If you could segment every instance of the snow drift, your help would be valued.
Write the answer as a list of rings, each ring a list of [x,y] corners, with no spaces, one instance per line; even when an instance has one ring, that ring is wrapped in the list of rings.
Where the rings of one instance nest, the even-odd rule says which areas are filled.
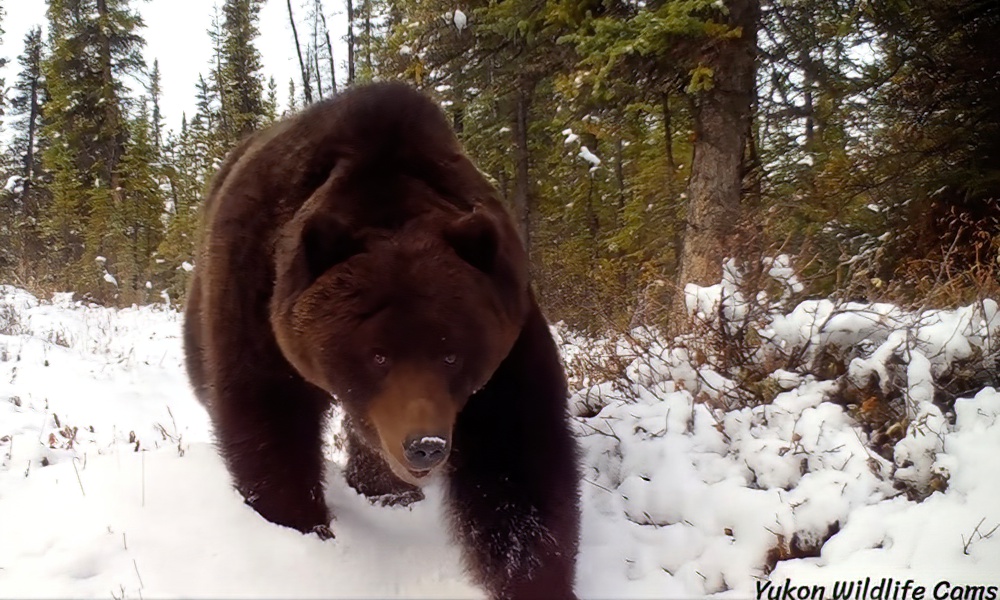
[[[995,389],[1000,315],[992,300],[956,310],[909,312],[888,305],[808,301],[783,309],[798,285],[780,258],[769,270],[779,284],[771,295],[747,296],[732,265],[720,286],[689,289],[689,307],[705,328],[702,334],[667,344],[652,331],[635,331],[626,341],[587,340],[555,328],[572,373],[581,360],[622,363],[621,376],[604,382],[591,373],[579,378],[571,404],[584,452],[584,518],[576,589],[582,598],[755,597],[769,581],[772,593],[787,582],[805,586],[868,578],[913,579],[927,586],[990,586],[1000,582],[1000,393]],[[43,302],[24,291],[4,285],[0,292],[0,540],[0,597],[483,597],[467,579],[443,521],[441,490],[430,488],[427,499],[408,508],[374,507],[343,483],[335,427],[331,428],[327,501],[334,507],[336,540],[327,542],[267,523],[241,502],[212,446],[208,418],[187,387],[182,362],[179,314],[160,305],[115,310],[74,302],[67,293]],[[740,361],[722,360],[711,341],[723,334],[743,340]],[[886,432],[872,424],[875,409],[888,411]],[[964,389],[945,384],[971,369]]]

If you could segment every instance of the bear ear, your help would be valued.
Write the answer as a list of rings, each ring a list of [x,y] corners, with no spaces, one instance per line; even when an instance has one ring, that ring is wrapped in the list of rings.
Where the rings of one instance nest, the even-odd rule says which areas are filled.
[[[342,220],[334,215],[318,213],[311,216],[304,224],[300,240],[301,248],[307,268],[312,279],[316,279],[332,267],[363,251],[362,241],[353,236],[349,226]]]
[[[485,212],[477,210],[461,218],[447,226],[444,231],[444,238],[461,258],[474,267],[486,273],[491,273],[494,269],[499,247],[499,233],[494,222]]]

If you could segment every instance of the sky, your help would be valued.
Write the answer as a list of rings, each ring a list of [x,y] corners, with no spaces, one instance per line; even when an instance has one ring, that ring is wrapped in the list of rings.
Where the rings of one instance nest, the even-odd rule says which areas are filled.
[[[195,86],[199,73],[207,74],[211,50],[208,34],[214,2],[207,0],[149,0],[136,3],[147,27],[141,32],[146,41],[145,56],[147,64],[151,69],[154,59],[159,59],[163,91],[161,107],[168,129],[179,129],[183,112],[193,113],[195,104]],[[265,80],[273,75],[278,85],[279,102],[287,107],[288,79],[294,76],[299,86],[298,65],[285,1],[280,0],[266,0],[260,16],[260,36],[255,43],[262,54]],[[45,26],[46,0],[0,0],[0,5],[7,11],[2,26],[5,33],[0,44],[0,57],[8,58],[8,66],[0,71],[8,87],[15,81],[17,70],[16,60],[23,49],[23,39],[28,30],[35,25]],[[346,47],[341,40],[346,22],[343,0],[326,0],[325,5],[328,23],[334,35],[334,54],[339,66],[346,54]],[[292,0],[297,23],[303,24],[307,13],[306,0]],[[338,72],[338,81],[344,80],[342,73]],[[299,25],[300,37],[304,25]],[[140,82],[129,82],[135,87]]]

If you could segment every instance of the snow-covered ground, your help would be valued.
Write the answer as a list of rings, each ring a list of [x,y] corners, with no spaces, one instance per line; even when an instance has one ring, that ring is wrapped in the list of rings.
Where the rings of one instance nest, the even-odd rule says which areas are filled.
[[[996,600],[1000,575],[1000,391],[984,385],[944,404],[934,402],[938,384],[960,367],[977,366],[995,379],[1000,316],[993,301],[964,309],[910,314],[885,305],[838,306],[813,300],[786,312],[764,311],[754,317],[753,360],[781,365],[767,368],[765,404],[746,402],[738,370],[713,367],[689,345],[667,345],[641,335],[611,351],[620,360],[641,347],[618,381],[583,380],[570,402],[584,450],[583,527],[576,589],[581,598],[802,597],[816,585],[831,599],[834,583],[869,578],[871,587],[912,579],[932,598]],[[43,302],[15,288],[0,287],[0,597],[434,597],[483,597],[464,575],[441,518],[441,490],[431,488],[426,499],[408,508],[374,507],[343,483],[338,454],[331,445],[327,498],[335,513],[335,540],[324,541],[267,523],[241,502],[212,446],[208,418],[186,386],[177,312],[154,306],[117,310],[80,305],[64,294]],[[856,406],[844,400],[847,382],[902,406],[906,416],[886,452],[876,452]],[[739,292],[726,283],[692,291],[692,310],[720,331],[752,318],[739,308]],[[845,371],[821,380],[774,358],[794,355],[801,366],[827,361],[833,347],[844,360]],[[571,364],[587,353],[597,362],[608,348],[559,331],[565,358]],[[910,597],[865,595],[873,600],[906,600]]]

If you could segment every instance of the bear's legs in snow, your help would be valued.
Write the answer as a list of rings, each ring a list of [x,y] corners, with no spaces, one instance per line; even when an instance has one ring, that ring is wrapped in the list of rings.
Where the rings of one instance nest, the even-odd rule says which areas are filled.
[[[237,384],[224,388],[226,393],[236,395],[231,399],[212,402],[212,415],[220,448],[236,486],[248,504],[269,521],[305,532],[315,531],[324,536],[330,517],[325,501],[323,485],[325,473],[321,435],[328,402],[305,382],[292,377],[278,383],[243,376]]]
[[[496,598],[574,598],[573,583],[579,531],[578,470],[576,444],[567,426],[566,389],[556,348],[541,313],[535,307],[513,349],[485,388],[472,397],[457,419],[451,463],[453,470],[449,478],[449,498],[455,531],[463,543],[473,576]]]

